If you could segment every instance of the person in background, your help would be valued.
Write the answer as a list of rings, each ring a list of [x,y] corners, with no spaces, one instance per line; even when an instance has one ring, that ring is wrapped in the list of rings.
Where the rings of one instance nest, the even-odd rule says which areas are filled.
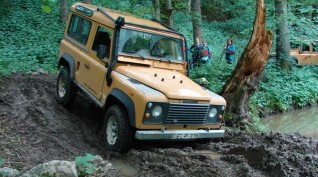
[[[201,59],[200,63],[203,64],[211,65],[212,53],[212,49],[208,46],[206,41],[203,41],[202,44],[203,44],[201,49],[200,52],[200,59]]]
[[[233,38],[232,40],[231,38],[227,40],[227,44],[224,46],[224,50],[226,55],[226,59],[225,57],[227,63],[230,64],[234,63],[235,59],[235,51],[236,53],[235,49],[236,50],[235,46],[233,42]]]
[[[197,67],[200,62],[200,51],[203,46],[202,45],[200,42],[199,38],[197,36],[195,39],[195,44],[193,44],[190,48],[190,50],[192,54],[192,59],[191,68],[194,68],[196,65]]]

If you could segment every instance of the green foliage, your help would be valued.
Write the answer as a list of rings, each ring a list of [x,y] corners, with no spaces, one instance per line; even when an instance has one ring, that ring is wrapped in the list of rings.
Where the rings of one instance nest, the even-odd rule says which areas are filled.
[[[4,176],[8,176],[9,174],[9,172],[7,171],[4,171],[0,172],[0,177]],[[0,167],[5,161],[5,159],[2,159],[0,156]]]
[[[264,77],[262,80],[259,91],[255,93],[251,100],[251,107],[255,106],[256,107],[261,110],[286,111],[291,108],[296,107],[300,108],[305,106],[309,104],[315,104],[318,100],[318,67],[305,66],[300,68],[294,67],[293,71],[289,73],[284,73],[276,66],[274,62],[270,62],[267,66],[265,70]]]
[[[4,171],[0,173],[0,177],[5,177],[9,175],[11,173],[7,171]]]
[[[5,161],[5,159],[2,159],[0,156],[0,165],[2,165]]]
[[[54,6],[53,3],[56,3],[57,0],[41,0],[42,2],[42,3],[41,7],[44,12],[48,13],[48,14],[52,12],[52,7]]]
[[[52,175],[54,176],[51,175],[47,172],[42,174],[41,173],[40,177],[56,177],[56,174]]]
[[[250,125],[245,125],[244,128],[246,131],[251,132],[265,132],[269,130],[269,127],[268,126],[261,123],[260,121],[261,119],[257,116],[251,116],[253,117],[252,124]]]
[[[75,158],[75,160],[77,167],[79,171],[79,176],[86,176],[93,173],[93,172],[96,168],[97,167],[89,162],[95,160],[95,156],[91,154],[87,153],[86,154],[85,156],[79,156]]]
[[[52,12],[48,14],[42,11],[40,2],[36,1],[29,1],[17,0],[15,1],[5,1],[0,7],[0,31],[0,75],[7,75],[11,73],[21,72],[36,71],[40,68],[50,71],[54,71],[55,69],[57,58],[59,42],[63,36],[64,24],[59,22],[58,9],[58,4],[52,4]]]
[[[41,5],[42,10],[47,13],[51,13],[51,8],[50,7],[45,5]]]
[[[95,4],[104,7],[117,10],[124,12],[133,14],[137,16],[149,19],[152,19],[152,15],[153,11],[152,1],[134,0],[123,0],[119,1],[107,0],[96,1],[98,0],[92,2]]]
[[[222,89],[223,85],[225,85],[227,79],[230,75],[234,67],[234,65],[229,65],[225,63],[225,59],[223,58],[219,61],[212,61],[212,66],[207,66],[197,67],[190,71],[190,78],[194,80],[195,82],[200,83],[201,83],[201,78],[204,78],[208,80],[208,84],[206,87],[214,92],[219,93]]]

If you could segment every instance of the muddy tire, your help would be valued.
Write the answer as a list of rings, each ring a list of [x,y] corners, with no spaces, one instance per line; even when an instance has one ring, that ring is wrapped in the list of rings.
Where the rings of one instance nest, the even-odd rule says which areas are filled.
[[[57,76],[56,89],[56,100],[62,105],[66,107],[67,107],[71,106],[74,101],[77,94],[77,89],[74,84],[70,78],[70,72],[68,68],[67,67],[63,67],[60,71],[58,77]]]
[[[127,152],[130,148],[132,144],[134,137],[134,132],[132,128],[129,124],[127,113],[120,105],[112,105],[108,110],[105,115],[104,119],[103,130],[102,128],[103,134],[103,140],[105,144],[107,150],[111,152],[118,152],[123,153]]]

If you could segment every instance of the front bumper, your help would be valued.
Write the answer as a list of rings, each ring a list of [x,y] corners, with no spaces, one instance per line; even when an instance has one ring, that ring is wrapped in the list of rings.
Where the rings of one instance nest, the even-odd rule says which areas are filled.
[[[222,138],[224,135],[225,131],[223,130],[152,130],[146,131],[148,130],[144,130],[140,131],[136,131],[135,138],[139,140],[180,140],[195,139],[214,138]]]

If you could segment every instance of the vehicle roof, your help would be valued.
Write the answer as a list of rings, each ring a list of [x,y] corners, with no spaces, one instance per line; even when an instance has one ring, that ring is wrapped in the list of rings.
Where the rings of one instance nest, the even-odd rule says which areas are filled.
[[[77,12],[76,7],[80,5],[94,11],[94,14],[90,18],[100,23],[105,24],[109,26],[114,27],[114,23],[113,21],[117,19],[120,16],[124,18],[125,19],[125,23],[127,23],[144,26],[152,28],[155,28],[163,30],[172,31],[172,30],[166,27],[158,22],[138,17],[134,16],[131,14],[114,10],[103,7],[98,6],[85,3],[74,3],[71,9],[73,12]],[[99,11],[98,8],[102,9],[102,10],[108,14],[110,18],[105,18],[106,16]]]

